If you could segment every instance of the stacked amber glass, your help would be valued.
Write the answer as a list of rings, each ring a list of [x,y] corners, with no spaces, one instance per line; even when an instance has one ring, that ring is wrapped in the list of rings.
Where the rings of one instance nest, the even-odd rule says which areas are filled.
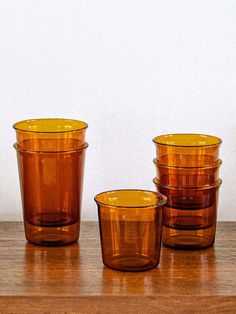
[[[87,124],[81,121],[69,119],[59,119],[32,119],[18,122],[13,125],[16,131],[17,142],[14,146],[17,152],[22,199],[25,231],[27,240],[33,243],[44,245],[61,245],[70,243],[75,241],[79,238],[80,222],[80,213],[82,197],[85,151],[88,145],[85,141],[85,132],[87,128]]]
[[[196,134],[169,134],[155,137],[153,140],[156,146],[157,156],[154,160],[156,168],[156,178],[153,180],[158,191],[168,197],[164,210],[163,219],[162,240],[163,244],[175,248],[193,249],[206,247],[210,246],[214,243],[216,227],[218,198],[219,188],[222,182],[219,178],[219,169],[222,162],[219,158],[219,148],[222,141],[217,137],[208,135]]]

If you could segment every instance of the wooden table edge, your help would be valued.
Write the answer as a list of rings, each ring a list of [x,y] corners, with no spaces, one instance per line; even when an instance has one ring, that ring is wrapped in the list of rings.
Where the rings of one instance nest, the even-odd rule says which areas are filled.
[[[95,295],[82,295],[78,296],[49,296],[0,296],[0,313],[43,313],[46,311],[50,311],[50,313],[60,313],[64,312],[68,313],[72,312],[81,313],[167,313],[199,313],[200,311],[204,313],[236,313],[236,296],[224,295],[207,296],[187,295],[153,296],[145,295],[141,296]]]

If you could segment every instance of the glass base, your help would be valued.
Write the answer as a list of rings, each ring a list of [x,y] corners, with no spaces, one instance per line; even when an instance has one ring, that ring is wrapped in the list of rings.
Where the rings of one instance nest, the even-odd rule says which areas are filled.
[[[212,226],[208,228],[195,230],[181,229],[183,230],[171,228],[164,226],[163,225],[162,234],[162,243],[167,246],[169,247],[183,249],[194,249],[205,248],[213,245],[214,244],[215,236],[215,225]]]
[[[138,258],[136,257],[126,257],[122,258],[112,258],[109,260],[103,261],[104,265],[114,270],[125,271],[133,272],[150,270],[158,265],[159,261],[155,260],[156,261],[143,257]]]
[[[79,234],[80,222],[64,226],[58,227],[60,226],[54,227],[48,227],[29,224],[29,223],[25,222],[25,232],[26,238],[29,242],[40,245],[51,246],[57,246],[69,244],[74,242],[78,240],[79,236]]]

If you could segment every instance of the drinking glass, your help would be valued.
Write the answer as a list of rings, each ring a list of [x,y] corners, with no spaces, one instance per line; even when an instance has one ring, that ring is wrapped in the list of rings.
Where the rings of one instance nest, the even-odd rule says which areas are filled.
[[[217,216],[218,198],[219,190],[222,180],[220,179],[212,185],[201,187],[182,187],[162,185],[155,177],[154,182],[158,191],[167,197],[167,202],[164,207],[163,216],[162,243],[168,246],[175,248],[193,249],[207,247],[213,245],[215,238]]]
[[[85,122],[77,120],[70,119],[54,118],[46,118],[44,119],[31,119],[18,122],[13,125],[16,132],[17,144],[22,148],[26,150],[39,151],[64,151],[76,149],[83,147],[85,140],[85,133],[88,126]]]
[[[84,142],[84,136],[85,128],[79,130],[80,125],[85,127],[86,124],[76,120],[60,119],[39,119],[37,120],[28,120],[17,123],[14,126],[17,132],[17,138],[18,142],[14,144],[17,154],[21,190],[24,221],[26,239],[32,243],[44,245],[61,245],[70,243],[78,240],[80,227],[80,217],[83,185],[85,152],[88,144]]]
[[[166,185],[184,187],[201,187],[214,184],[219,178],[219,170],[222,163],[220,159],[218,161],[211,165],[203,167],[177,167],[160,164],[158,160],[155,157],[154,163],[156,167],[156,176],[160,183]]]
[[[161,135],[154,138],[153,141],[156,146],[157,157],[159,164],[162,164],[170,166],[183,167],[202,167],[210,165],[216,163],[218,159],[219,155],[219,148],[222,141],[220,138],[214,136],[201,134],[169,134],[165,135]]]
[[[147,270],[157,266],[159,262],[161,237],[162,217],[162,211],[163,207],[166,202],[166,197],[156,192],[140,190],[115,190],[98,194],[95,198],[98,208],[101,244],[102,250],[103,263],[107,266],[113,269],[127,271],[138,271]]]

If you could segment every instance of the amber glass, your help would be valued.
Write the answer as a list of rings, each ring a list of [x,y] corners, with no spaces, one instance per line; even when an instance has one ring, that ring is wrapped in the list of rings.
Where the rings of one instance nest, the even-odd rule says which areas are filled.
[[[17,141],[18,145],[23,149],[27,150],[40,151],[62,151],[78,149],[84,146],[85,140],[85,133],[88,126],[87,123],[81,121],[70,119],[63,119],[57,118],[53,119],[47,118],[45,119],[33,119],[21,121],[14,124],[13,126],[16,131]]]
[[[219,148],[221,143],[221,139],[217,137],[209,135],[197,134],[169,134],[155,137],[153,140],[156,146],[157,158],[159,163],[171,166],[184,167],[202,167],[210,165],[218,161],[219,153]]]
[[[158,191],[167,197],[167,202],[164,208],[163,217],[162,242],[166,245],[171,247],[178,248],[191,249],[207,247],[213,245],[215,238],[215,234],[217,217],[218,195],[220,186],[222,182],[220,179],[213,185],[205,187],[181,187],[177,187],[167,186],[159,183],[159,182],[155,177],[154,182]]]
[[[156,192],[139,190],[116,190],[103,193],[96,195],[95,200],[98,206],[99,223],[103,262],[105,265],[113,269],[125,271],[141,271],[150,269],[156,267],[159,263],[163,206],[166,202],[166,197]]]
[[[184,187],[201,187],[214,184],[219,178],[219,169],[223,161],[219,160],[217,162],[209,166],[201,167],[179,167],[169,166],[161,164],[154,158],[154,163],[156,167],[156,172],[157,178],[161,184],[173,186]]]
[[[70,243],[75,241],[79,238],[80,220],[80,214],[82,195],[85,149],[89,146],[85,143],[83,148],[77,150],[73,150],[56,152],[37,152],[23,149],[17,144],[14,145],[17,152],[19,173],[20,179],[24,220],[26,238],[30,242],[43,245],[61,245]]]

